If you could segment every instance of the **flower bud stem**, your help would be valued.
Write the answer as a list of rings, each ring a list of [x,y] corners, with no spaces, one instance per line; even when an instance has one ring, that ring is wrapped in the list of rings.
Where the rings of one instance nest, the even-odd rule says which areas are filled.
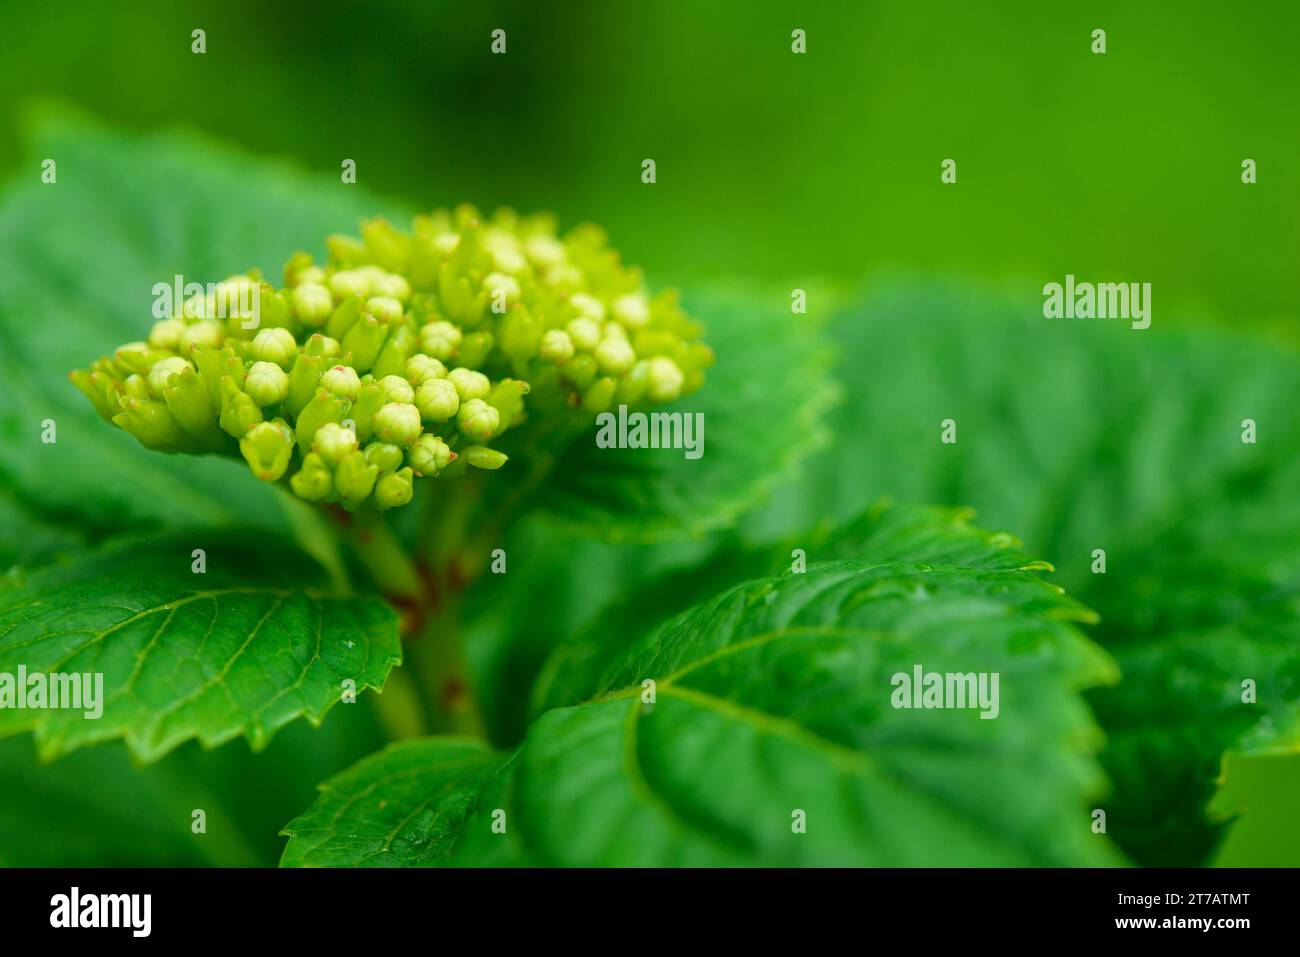
[[[442,576],[425,566],[417,566],[395,535],[381,512],[365,506],[350,514],[340,509],[332,509],[353,552],[400,614],[407,669],[424,694],[429,733],[472,735],[483,739],[487,733],[473,689],[463,643],[460,603],[454,561],[444,565]]]

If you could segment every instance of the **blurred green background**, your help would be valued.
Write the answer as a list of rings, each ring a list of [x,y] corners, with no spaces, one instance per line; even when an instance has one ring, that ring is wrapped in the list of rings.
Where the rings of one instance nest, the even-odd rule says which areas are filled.
[[[1034,288],[1063,276],[1152,282],[1157,321],[1196,314],[1232,325],[1277,326],[1297,335],[1294,277],[1300,231],[1300,126],[1295,120],[1297,4],[950,2],[853,2],[802,4],[756,0],[568,0],[562,2],[222,2],[6,4],[0,16],[0,179],[40,174],[20,166],[21,113],[32,100],[53,96],[125,128],[188,127],[331,176],[351,157],[366,189],[428,206],[462,202],[555,210],[566,224],[593,219],[659,284],[727,273],[813,288],[854,287],[866,278],[903,269]],[[1300,758],[1236,762],[1224,810],[1249,806],[1253,815],[1228,838],[1220,862],[1295,861],[1300,854],[1294,811],[1276,796],[1294,792]],[[489,55],[490,31],[507,30],[508,54]],[[658,181],[652,188],[639,181],[642,159],[656,160]],[[940,161],[957,160],[958,184],[940,185]],[[808,54],[790,54],[790,31],[807,30]],[[1258,162],[1258,184],[1241,184],[1241,161]],[[1107,30],[1107,54],[1089,50],[1092,29]],[[194,28],[206,30],[207,53],[190,50]]]
[[[1294,317],[1289,279],[1300,238],[1300,126],[1295,121],[1297,4],[1288,2],[1236,5],[1190,2],[776,2],[772,0],[568,0],[561,4],[496,0],[321,2],[146,2],[5,4],[0,92],[0,169],[18,163],[14,116],[32,93],[56,94],[127,127],[183,124],[329,173],[351,157],[366,188],[431,205],[459,202],[555,209],[566,223],[588,218],[606,225],[630,260],[672,280],[720,272],[852,280],[897,265],[1044,282],[1066,274],[1152,281],[1157,310],[1175,304],[1237,322]],[[958,184],[941,187],[938,166],[945,157],[958,161]],[[649,189],[638,179],[643,158],[656,159],[659,182]],[[1258,162],[1258,185],[1242,186],[1239,165],[1246,156]],[[489,34],[506,29],[508,54],[489,55]],[[807,30],[808,54],[790,54],[790,31]],[[207,30],[207,54],[190,53],[191,29]],[[1090,53],[1092,29],[1107,30],[1108,53]]]

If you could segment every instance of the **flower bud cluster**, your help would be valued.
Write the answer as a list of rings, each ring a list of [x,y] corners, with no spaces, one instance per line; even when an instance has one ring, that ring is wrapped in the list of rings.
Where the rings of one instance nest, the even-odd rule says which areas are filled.
[[[416,218],[409,234],[378,218],[362,224],[360,238],[331,236],[324,266],[303,252],[290,257],[278,290],[255,272],[229,278],[154,324],[146,340],[129,343],[70,377],[102,415],[154,450],[239,454],[261,480],[283,482],[302,499],[354,508],[367,501],[384,510],[410,502],[415,478],[459,475],[469,467],[497,470],[508,460],[492,443],[533,416],[593,415],[614,406],[670,402],[699,387],[713,355],[671,293],[647,296],[640,271],[625,268],[598,228],[586,225],[560,238],[549,216],[521,218],[506,210],[485,221],[470,206]]]

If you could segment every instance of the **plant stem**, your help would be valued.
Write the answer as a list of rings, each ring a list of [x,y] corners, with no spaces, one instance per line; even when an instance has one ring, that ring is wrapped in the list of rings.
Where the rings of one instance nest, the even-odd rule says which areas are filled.
[[[438,570],[416,563],[391,530],[381,512],[364,507],[353,514],[335,513],[354,553],[401,616],[407,672],[422,693],[429,731],[485,737],[485,728],[472,687],[463,644],[460,616],[462,611],[454,567],[455,544],[464,532],[460,523],[451,527],[443,545],[449,549],[447,563]],[[394,687],[394,697],[379,707],[389,733],[399,737],[413,734],[410,680],[402,676]]]
[[[353,551],[370,574],[377,587],[389,596],[405,600],[418,600],[423,594],[423,584],[414,562],[393,533],[381,512],[372,508],[364,507],[349,515],[343,512],[340,521],[344,524],[348,541]]]
[[[476,696],[473,691],[462,635],[461,618],[461,602],[456,594],[443,589],[420,634],[406,646],[412,670],[425,691],[429,710],[429,723],[434,733],[468,735],[484,739],[486,731]]]

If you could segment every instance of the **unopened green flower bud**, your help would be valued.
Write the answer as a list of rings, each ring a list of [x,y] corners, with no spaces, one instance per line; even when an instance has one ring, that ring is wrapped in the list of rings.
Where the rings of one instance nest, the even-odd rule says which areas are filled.
[[[351,297],[363,297],[369,294],[369,282],[365,277],[352,270],[341,270],[333,274],[328,281],[329,290],[334,297],[341,300]]]
[[[148,344],[153,348],[177,351],[182,337],[189,326],[181,319],[172,318],[160,320],[154,323],[149,335]]]
[[[414,336],[404,324],[392,328],[370,371],[378,379],[393,375],[403,377],[406,361],[414,342]]]
[[[289,388],[285,403],[286,409],[296,417],[317,393],[321,377],[321,370],[327,361],[323,356],[312,354],[314,344],[319,349],[318,336],[313,336],[308,345],[308,349],[300,352],[289,374]]]
[[[488,470],[496,470],[502,467],[508,460],[508,456],[497,450],[484,446],[470,446],[465,449],[463,453],[469,465],[479,469]]]
[[[520,303],[511,308],[502,323],[500,334],[500,343],[502,351],[511,359],[521,363],[530,359],[537,354],[543,335],[542,323]]]
[[[604,321],[606,314],[605,306],[597,298],[585,293],[575,293],[570,298],[569,303],[578,311],[579,316],[598,324]]]
[[[257,405],[263,408],[284,401],[289,392],[290,376],[278,365],[264,360],[253,363],[245,379],[244,390]]]
[[[499,381],[494,385],[487,399],[488,404],[494,407],[500,415],[499,431],[504,432],[521,414],[523,407],[522,397],[530,392],[531,387],[527,381],[507,378]]]
[[[628,337],[627,331],[620,323],[613,321],[608,321],[602,327],[602,341],[605,339],[617,339],[627,341]]]
[[[254,360],[274,363],[284,369],[289,368],[298,352],[298,346],[292,334],[285,328],[264,328],[257,333],[251,343],[250,354]]]
[[[562,376],[580,390],[586,388],[596,377],[599,371],[596,360],[589,354],[579,354],[563,368]]]
[[[365,455],[358,450],[354,450],[338,461],[334,471],[334,484],[335,490],[346,506],[354,508],[370,495],[381,470],[376,466],[367,462]]]
[[[576,318],[568,322],[565,327],[576,349],[583,352],[589,352],[594,349],[599,342],[601,337],[599,324],[588,318]]]
[[[321,357],[330,358],[337,357],[341,351],[341,345],[339,341],[330,337],[317,334],[312,337],[314,339],[319,336],[320,342]]]
[[[471,438],[480,441],[485,441],[493,436],[498,431],[500,423],[500,415],[497,410],[482,399],[471,399],[461,405],[457,418],[457,424],[461,431]]]
[[[342,458],[358,449],[358,439],[352,430],[338,423],[328,422],[319,427],[312,439],[311,448],[327,464],[331,466],[337,465]]]
[[[455,388],[462,402],[472,399],[486,399],[491,390],[491,382],[487,376],[480,372],[459,366],[448,373],[447,378]]]
[[[460,406],[459,394],[454,384],[445,377],[425,380],[416,391],[415,404],[421,415],[425,420],[436,422],[445,422],[455,416]]]
[[[142,400],[151,400],[153,397],[146,379],[142,375],[134,374],[129,376],[124,380],[123,385],[126,396]]]
[[[337,304],[326,323],[325,330],[326,335],[340,341],[359,319],[361,314],[361,300],[356,297],[347,297]]]
[[[253,400],[236,385],[234,379],[226,375],[221,381],[222,395],[222,407],[219,419],[220,427],[234,438],[242,438],[249,428],[263,420],[263,414]]]
[[[410,383],[403,377],[396,375],[388,375],[381,378],[378,383],[387,401],[391,403],[411,404],[414,400],[415,392]]]
[[[672,359],[662,356],[656,356],[649,360],[647,394],[653,402],[670,402],[680,397],[685,380],[682,371]]]
[[[611,376],[621,376],[630,370],[636,362],[636,354],[632,346],[624,339],[606,337],[600,341],[593,353],[594,357],[601,372]]]
[[[630,371],[619,380],[618,390],[616,394],[616,402],[631,405],[637,403],[645,394],[648,388],[649,380],[649,361],[641,360],[636,362]]]
[[[407,456],[417,476],[434,476],[456,458],[456,455],[442,438],[425,432],[420,436],[412,446]]]
[[[312,399],[300,412],[296,421],[295,430],[300,449],[305,453],[311,448],[317,431],[323,426],[329,423],[340,424],[349,407],[347,401],[334,396],[322,389],[318,391]]]
[[[333,298],[328,288],[320,283],[312,282],[305,282],[295,288],[291,297],[294,314],[303,325],[312,328],[318,328],[326,323],[334,308]]]
[[[414,405],[405,403],[390,403],[379,408],[374,417],[374,433],[380,440],[404,447],[410,446],[421,433],[422,429],[420,410]]]
[[[200,320],[186,327],[179,340],[176,350],[183,355],[190,354],[195,347],[208,348],[219,348],[225,340],[225,330],[219,323],[204,320]]]
[[[439,320],[425,325],[420,329],[420,343],[423,352],[444,362],[457,354],[464,336],[459,327],[445,320]]]
[[[91,400],[97,412],[104,418],[111,421],[112,417],[118,411],[117,390],[114,379],[102,371],[87,372],[86,370],[77,370],[69,374],[70,381]]]
[[[617,389],[617,380],[611,377],[600,377],[583,392],[582,406],[585,411],[595,414],[606,411],[610,408]]]
[[[138,341],[122,345],[114,352],[113,361],[115,368],[125,375],[130,374],[138,374],[145,375],[153,364],[165,357],[167,353],[151,348],[147,343]]]
[[[290,480],[291,487],[295,494],[307,501],[319,502],[325,500],[331,493],[333,485],[332,473],[318,455],[311,453],[304,457],[303,466]]]
[[[351,353],[352,365],[360,372],[364,373],[370,369],[378,355],[388,334],[388,326],[369,313],[363,313],[361,317],[354,323],[341,340],[341,346],[345,353]]]
[[[388,473],[396,470],[401,466],[403,459],[403,453],[401,448],[390,443],[380,442],[373,442],[366,446],[364,453],[367,463],[376,466],[381,473]],[[433,437],[422,434],[416,443],[417,446],[427,438]]]
[[[447,373],[446,366],[439,360],[427,355],[420,353],[410,357],[407,361],[405,367],[406,379],[417,387],[428,379],[445,377]]]
[[[570,361],[575,353],[574,343],[567,331],[557,329],[546,331],[541,340],[540,347],[540,356],[551,364],[562,365]]]
[[[365,304],[365,310],[381,322],[385,324],[392,324],[401,319],[403,309],[402,303],[395,298],[383,296],[376,296],[368,299]]]
[[[467,368],[477,368],[482,366],[491,352],[495,342],[493,334],[486,330],[480,330],[464,336],[462,343],[457,355],[461,365]]]
[[[282,419],[260,422],[250,428],[240,440],[240,451],[255,475],[265,481],[276,481],[285,473],[291,460],[294,444],[293,433]]]
[[[408,301],[412,294],[410,283],[401,274],[389,273],[374,279],[371,283],[371,291],[373,295],[392,298],[404,303]]]
[[[155,362],[149,371],[147,379],[151,393],[155,398],[162,399],[164,389],[168,386],[170,377],[192,367],[188,359],[177,357],[168,357]]]
[[[188,367],[170,378],[170,383],[163,391],[163,396],[168,409],[184,430],[208,448],[219,448],[224,438],[216,421],[206,387],[197,372]]]
[[[354,399],[361,388],[360,378],[355,369],[344,365],[335,365],[326,370],[320,377],[320,386],[335,396],[349,400]]]
[[[359,439],[363,441],[369,440],[374,430],[374,420],[376,413],[387,403],[382,389],[376,383],[370,382],[362,385],[353,404],[351,415]]]
[[[488,293],[494,304],[500,300],[507,307],[519,301],[521,290],[518,280],[512,276],[502,272],[491,272],[484,277],[483,287]]]
[[[148,448],[160,451],[179,451],[189,445],[189,440],[163,402],[152,400],[144,400],[128,397],[121,404],[122,411],[113,416],[113,421]]]
[[[387,509],[402,506],[411,500],[413,493],[413,471],[409,466],[396,472],[382,476],[376,483],[374,491],[374,500],[377,507],[381,509]]]
[[[650,320],[650,311],[649,304],[645,296],[640,293],[628,293],[616,298],[613,303],[613,315],[616,320],[629,328],[638,329],[647,325]]]

